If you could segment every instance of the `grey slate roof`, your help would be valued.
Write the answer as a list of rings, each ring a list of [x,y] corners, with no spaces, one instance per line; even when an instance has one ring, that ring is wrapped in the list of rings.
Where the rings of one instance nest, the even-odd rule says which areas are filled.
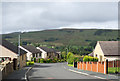
[[[99,43],[103,52],[105,56],[120,56],[120,41],[99,41]],[[118,51],[118,49],[119,49],[119,50]]]
[[[88,55],[88,56],[92,56],[93,58],[93,52],[89,54]]]
[[[40,48],[47,52],[56,52],[54,53],[58,52],[58,51],[52,48],[42,47],[38,47]]]
[[[34,54],[39,53],[40,53],[42,52],[35,47],[31,45],[24,45],[21,47],[23,47]]]
[[[18,47],[14,45],[6,40],[2,39],[2,42],[0,38],[0,45],[1,45],[15,53],[18,54]],[[21,48],[20,51],[20,55],[25,54],[26,54],[26,51],[22,50]]]

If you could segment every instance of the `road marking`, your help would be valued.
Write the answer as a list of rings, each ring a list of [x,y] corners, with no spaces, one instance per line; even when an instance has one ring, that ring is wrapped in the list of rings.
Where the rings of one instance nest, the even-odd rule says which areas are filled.
[[[23,78],[27,81],[27,73],[33,68],[31,67],[30,67],[25,74],[25,78]]]
[[[97,77],[99,76],[94,76],[94,77],[102,79],[106,79],[107,78]]]
[[[69,69],[68,70],[70,71],[81,74],[93,77],[101,79],[107,79],[105,78],[104,78],[96,76],[92,76],[86,73],[81,72]]]

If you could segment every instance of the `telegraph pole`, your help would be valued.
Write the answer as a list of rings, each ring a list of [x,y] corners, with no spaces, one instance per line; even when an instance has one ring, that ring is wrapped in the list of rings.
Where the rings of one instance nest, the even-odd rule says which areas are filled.
[[[18,41],[18,68],[20,68],[20,34],[19,32]]]

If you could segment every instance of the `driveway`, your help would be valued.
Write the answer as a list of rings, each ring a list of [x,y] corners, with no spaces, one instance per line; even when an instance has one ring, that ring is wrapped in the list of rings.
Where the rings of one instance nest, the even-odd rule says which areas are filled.
[[[43,80],[48,79],[46,80],[51,79],[76,79],[76,80],[78,79],[85,80],[83,81],[91,79],[92,81],[94,78],[95,81],[98,80],[103,81],[105,80],[98,79],[98,78],[86,75],[77,73],[71,71],[66,68],[66,66],[67,68],[66,63],[47,63],[39,64],[41,63],[36,63],[34,67],[33,66],[32,70],[29,71],[28,76],[28,80],[30,81],[34,81],[38,80],[38,81],[42,79],[42,80],[45,79]]]

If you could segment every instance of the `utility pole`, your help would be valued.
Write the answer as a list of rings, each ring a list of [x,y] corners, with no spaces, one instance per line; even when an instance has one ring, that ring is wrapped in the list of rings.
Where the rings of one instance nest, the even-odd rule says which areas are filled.
[[[18,41],[18,68],[20,68],[20,34],[19,32]]]
[[[68,53],[68,48],[66,48],[67,50],[67,55]],[[68,60],[67,63],[68,65]]]

